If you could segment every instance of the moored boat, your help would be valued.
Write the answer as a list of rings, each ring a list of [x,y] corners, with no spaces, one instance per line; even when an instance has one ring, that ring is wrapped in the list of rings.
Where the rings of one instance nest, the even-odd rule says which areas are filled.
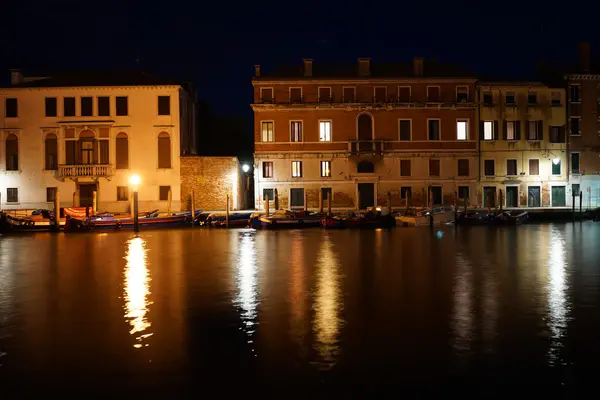
[[[396,225],[396,221],[392,215],[391,217],[390,210],[386,207],[372,207],[362,214],[353,213],[345,215],[327,216],[321,219],[321,226],[328,229],[342,229],[365,228],[388,228]]]
[[[256,229],[297,229],[313,227],[318,227],[320,224],[321,215],[302,211],[301,212],[297,212],[286,210],[279,210],[269,216],[262,215],[260,216],[251,218],[250,222],[250,226]]]
[[[227,227],[227,223],[229,226],[229,228],[243,228],[248,226],[248,222],[252,214],[253,213],[247,212],[249,213],[233,213],[229,215],[229,221],[227,222],[226,216],[220,216],[217,218],[210,221],[210,226],[207,222],[206,225],[209,226],[223,228]]]
[[[54,211],[48,210],[34,210],[30,215],[20,216],[16,215],[12,215],[8,212],[4,212],[0,213],[0,232],[40,232],[51,231],[60,229],[61,225],[64,225],[64,221],[58,221],[58,228],[56,225],[56,220]]]
[[[120,218],[110,214],[103,214],[85,218],[77,218],[67,215],[67,220],[65,224],[65,232],[72,232],[103,231],[110,230],[133,229],[135,223],[133,218],[129,216],[124,218]],[[157,210],[155,210],[138,217],[139,229],[158,228],[191,226],[198,219],[202,212],[201,210],[196,211],[193,219],[190,211],[186,212],[177,213],[167,216],[159,216]]]
[[[454,221],[454,212],[455,211],[443,208],[434,208],[420,211],[416,213],[396,216],[396,223],[403,226],[430,226],[433,222],[433,225],[443,225],[448,223]],[[433,221],[430,220],[433,216]]]

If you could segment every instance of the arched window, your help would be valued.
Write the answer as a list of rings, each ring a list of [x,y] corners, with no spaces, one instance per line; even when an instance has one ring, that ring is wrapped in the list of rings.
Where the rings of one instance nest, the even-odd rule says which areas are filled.
[[[128,135],[124,132],[119,132],[116,137],[116,169],[129,169],[128,150]]]
[[[372,117],[368,114],[361,114],[358,118],[357,128],[358,130],[358,140],[365,141],[369,141],[373,140],[373,132]]]
[[[170,135],[166,132],[161,132],[158,136],[158,168],[171,168],[171,144]]]
[[[46,135],[45,140],[45,170],[57,170],[58,164],[58,147],[57,136],[51,132],[50,134]]]
[[[19,152],[18,137],[13,134],[9,134],[6,139],[5,146],[6,154],[6,171],[17,171],[19,167]]]
[[[79,144],[78,142],[79,150],[79,162],[82,164],[97,164],[98,148],[98,144],[93,131],[89,130],[85,130],[79,133]]]
[[[372,162],[366,161],[360,161],[357,166],[357,172],[360,173],[374,173],[374,165]]]

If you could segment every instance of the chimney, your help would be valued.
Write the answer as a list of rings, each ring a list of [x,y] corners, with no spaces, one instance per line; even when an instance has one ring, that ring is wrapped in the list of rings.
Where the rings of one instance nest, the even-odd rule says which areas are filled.
[[[580,60],[582,71],[582,72],[586,73],[590,73],[591,71],[591,55],[590,46],[589,42],[583,42],[579,43],[579,50]]]
[[[311,77],[313,74],[313,70],[312,68],[313,64],[313,60],[311,59],[303,59],[304,65],[304,76],[307,77]]]
[[[413,71],[415,76],[418,77],[422,77],[423,75],[423,71],[424,59],[420,57],[415,57],[413,60]]]
[[[11,85],[15,85],[22,84],[24,81],[24,77],[21,71],[17,69],[12,69],[10,70],[11,80]]]
[[[255,73],[255,77],[260,77],[260,65],[254,65]]]
[[[371,75],[370,66],[370,58],[360,58],[358,59],[359,65],[359,76],[369,76]]]

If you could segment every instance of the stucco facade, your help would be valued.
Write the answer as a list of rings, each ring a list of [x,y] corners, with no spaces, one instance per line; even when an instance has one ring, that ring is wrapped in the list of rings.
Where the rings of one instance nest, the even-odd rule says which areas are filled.
[[[81,205],[90,205],[92,190],[97,190],[98,211],[129,211],[130,197],[129,179],[133,174],[140,176],[139,194],[140,210],[165,209],[167,204],[165,195],[170,187],[172,194],[172,210],[181,208],[180,179],[180,153],[195,153],[195,114],[193,97],[181,86],[173,84],[152,84],[108,86],[54,86],[51,78],[28,80],[22,76],[13,76],[13,86],[0,89],[0,105],[3,109],[0,118],[0,178],[1,208],[6,209],[20,208],[24,209],[49,208],[52,188],[60,192],[61,206],[73,206],[77,192]]]
[[[550,88],[540,83],[480,82],[478,86],[480,122],[479,127],[479,172],[478,204],[483,207],[487,207],[490,198],[492,207],[501,205],[507,208],[528,207],[565,207],[571,205],[571,188],[568,178],[569,174],[565,125],[565,91],[561,88]],[[500,190],[503,195],[500,199]]]

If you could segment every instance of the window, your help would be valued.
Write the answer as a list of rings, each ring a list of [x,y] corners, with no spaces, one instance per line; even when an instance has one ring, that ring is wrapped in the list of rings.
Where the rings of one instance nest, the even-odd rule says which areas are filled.
[[[527,140],[542,140],[542,127],[543,121],[539,120],[541,121],[528,121],[528,125],[527,126],[528,130],[527,135]]]
[[[263,103],[274,103],[273,88],[261,88],[260,91],[260,101]]]
[[[319,121],[319,140],[322,142],[328,142],[332,140],[331,137],[331,121]]]
[[[497,121],[483,121],[483,135],[482,139],[485,140],[495,140],[496,138],[496,131]]]
[[[430,102],[439,102],[440,100],[440,87],[438,86],[427,86],[427,101]]]
[[[57,136],[54,134],[48,134],[45,139],[45,170],[57,170],[58,164],[58,150],[57,152],[58,145]]]
[[[374,173],[374,165],[372,162],[364,160],[365,161],[360,161],[357,165],[357,173]]]
[[[495,160],[484,160],[484,175],[487,176],[495,176]]]
[[[429,119],[428,122],[428,136],[429,140],[440,140],[440,120],[438,119]]]
[[[570,134],[574,136],[577,136],[581,134],[580,129],[580,118],[570,118]]]
[[[118,96],[115,98],[116,106],[116,115],[119,116],[128,116],[128,98],[125,96]]]
[[[19,145],[17,136],[13,134],[9,134],[6,139],[5,145],[6,167],[6,171],[17,171],[19,168]]]
[[[507,91],[505,95],[505,104],[510,105],[514,105],[516,104],[515,97],[515,93],[513,92]]]
[[[263,189],[263,200],[274,200],[274,189],[270,188],[272,189]]]
[[[330,102],[332,99],[331,92],[331,88],[329,87],[321,87],[319,88],[318,89],[318,93],[319,99],[318,97],[318,102]]]
[[[433,176],[438,177],[440,176],[440,160],[436,159],[430,159],[429,162],[429,176]]]
[[[5,116],[8,118],[14,118],[18,117],[18,102],[17,98],[6,98],[5,101]]]
[[[517,174],[517,160],[515,159],[508,159],[507,158],[506,163],[507,176],[516,176]]]
[[[331,199],[332,201],[333,199],[332,192],[332,188],[321,188],[321,196],[323,200],[327,201]]]
[[[381,86],[378,86],[374,87],[374,102],[381,103],[386,102],[387,94],[387,87]]]
[[[291,88],[289,89],[290,103],[301,103],[302,101],[302,88]]]
[[[331,161],[321,161],[321,177],[331,177]]]
[[[552,164],[552,175],[561,175],[561,160],[558,158],[553,158],[551,162]]]
[[[400,175],[408,177],[411,176],[411,160],[409,159],[405,159],[407,160],[400,160]]]
[[[18,188],[7,188],[7,198],[6,202],[9,203],[18,203]]]
[[[117,186],[117,201],[128,201],[128,189],[130,189],[126,186]]]
[[[76,114],[76,109],[75,98],[73,97],[66,97],[64,98],[63,99],[63,115],[66,117],[74,117]]]
[[[538,176],[539,174],[539,159],[530,159],[529,162],[529,175]]]
[[[102,164],[109,164],[109,140],[103,139],[105,140],[100,140],[98,141],[99,147],[99,163]]]
[[[464,102],[468,101],[469,94],[468,90],[468,86],[457,86],[456,91],[456,101],[459,102]]]
[[[411,120],[399,120],[399,139],[402,141],[410,141],[411,139]]]
[[[572,173],[575,174],[579,174],[580,172],[580,154],[578,153],[571,153],[571,163]]]
[[[576,196],[580,196],[580,184],[572,184],[572,193]]]
[[[129,152],[128,151],[128,136],[125,132],[121,132],[117,134],[115,144],[116,152],[116,158],[115,163],[116,169],[129,169],[128,156]]]
[[[566,140],[563,127],[559,126],[551,126],[550,129],[550,142],[553,143],[564,143]]]
[[[483,104],[487,106],[489,106],[493,105],[493,97],[492,92],[484,92],[483,95]]]
[[[65,153],[66,165],[76,165],[77,163],[77,159],[78,155],[77,150],[77,143],[79,143],[75,140],[66,140],[65,143]]]
[[[468,121],[466,120],[458,120],[457,123],[457,140],[467,140],[468,138]]]
[[[412,190],[410,186],[402,186],[400,190],[400,196],[401,200],[407,200],[411,198],[412,196]]]
[[[531,105],[537,104],[537,93],[535,92],[529,92],[528,95],[528,104]]]
[[[158,115],[161,116],[169,116],[171,113],[171,111],[170,96],[158,96]]]
[[[297,178],[302,177],[302,161],[292,161],[291,165],[292,169],[292,177]]]
[[[458,162],[458,176],[469,176],[470,172],[470,168],[469,161],[468,159],[459,159]]]
[[[98,112],[98,116],[110,116],[110,97],[104,96],[102,96],[97,98]]]
[[[551,104],[554,106],[560,106],[561,104],[561,92],[552,92],[551,95]]]
[[[346,103],[351,103],[355,101],[355,88],[353,87],[344,87],[343,90],[343,102]]]
[[[158,168],[171,168],[171,144],[170,135],[166,132],[161,132],[158,136]]]
[[[273,142],[274,140],[274,122],[270,121],[264,121],[261,123],[262,141],[263,142]]]
[[[57,98],[53,97],[49,97],[51,98],[45,98],[45,116],[48,117],[56,117],[57,115]]]
[[[291,121],[290,124],[290,141],[293,142],[302,142],[302,121]]]
[[[574,85],[569,85],[569,101],[572,102],[579,102],[581,101],[580,94],[580,86],[578,85],[572,84]]]
[[[56,198],[57,187],[47,187],[46,190],[46,202],[54,202]]]
[[[468,199],[469,197],[469,186],[458,186],[458,198],[461,199]]]
[[[273,162],[263,162],[262,164],[263,178],[273,178]]]
[[[169,193],[171,191],[171,187],[169,186],[159,186],[159,201],[168,201]]]
[[[518,140],[516,134],[517,129],[516,128],[517,121],[506,121],[505,130],[505,139],[508,140]]]
[[[409,86],[399,86],[398,89],[398,102],[405,103],[410,102],[411,100],[411,87]]]
[[[81,105],[81,116],[92,116],[93,114],[93,97],[81,97],[80,101]]]

